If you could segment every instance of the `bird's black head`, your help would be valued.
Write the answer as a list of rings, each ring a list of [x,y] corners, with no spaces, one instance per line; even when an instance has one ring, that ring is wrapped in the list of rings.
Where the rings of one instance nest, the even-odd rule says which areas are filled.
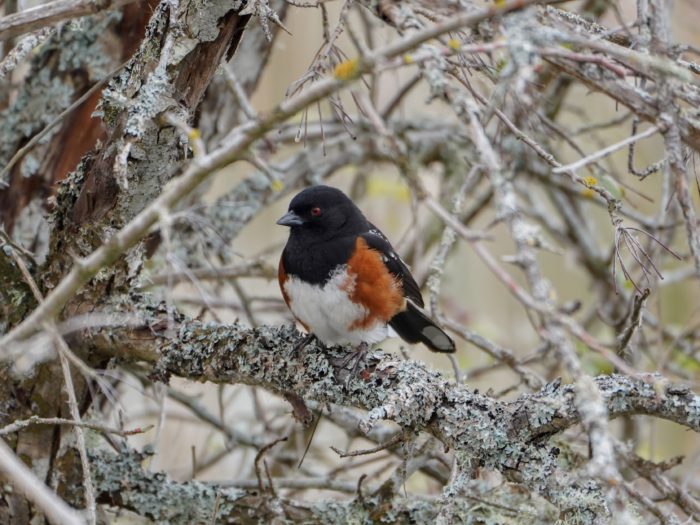
[[[294,197],[289,206],[289,211],[277,221],[277,224],[290,227],[293,235],[308,237],[320,240],[339,234],[361,233],[367,230],[368,225],[367,221],[361,212],[343,192],[333,187],[321,185],[305,189]]]

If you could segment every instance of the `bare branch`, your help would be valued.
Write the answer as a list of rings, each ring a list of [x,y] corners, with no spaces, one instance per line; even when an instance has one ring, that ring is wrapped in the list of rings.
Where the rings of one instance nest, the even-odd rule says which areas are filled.
[[[96,13],[103,10],[119,8],[137,0],[110,0],[99,4],[91,0],[55,0],[51,2],[0,18],[0,40],[6,40],[20,35],[66,19]]]

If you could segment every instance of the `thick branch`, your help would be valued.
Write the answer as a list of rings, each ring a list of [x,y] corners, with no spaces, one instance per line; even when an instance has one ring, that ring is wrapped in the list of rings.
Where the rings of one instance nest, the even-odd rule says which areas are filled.
[[[396,356],[379,351],[372,354],[364,368],[346,382],[347,370],[338,366],[347,352],[341,348],[325,349],[311,344],[298,356],[292,350],[300,334],[290,326],[251,329],[236,325],[225,326],[195,321],[182,321],[175,338],[166,338],[153,327],[136,331],[123,330],[107,334],[94,341],[102,352],[119,347],[118,355],[126,359],[140,358],[153,364],[153,375],[166,380],[171,374],[202,382],[255,384],[277,393],[293,391],[305,398],[368,409],[368,416],[361,426],[367,432],[376,420],[389,419],[403,426],[432,433],[451,448],[469,452],[496,467],[503,467],[509,453],[519,446],[527,446],[531,441],[567,429],[580,421],[574,405],[574,387],[556,382],[533,394],[524,394],[512,402],[497,401],[461,385],[456,385],[420,363],[401,361]],[[641,378],[614,375],[596,377],[595,382],[601,391],[610,416],[649,415],[669,420],[700,432],[700,398],[687,387],[664,383],[656,376]]]

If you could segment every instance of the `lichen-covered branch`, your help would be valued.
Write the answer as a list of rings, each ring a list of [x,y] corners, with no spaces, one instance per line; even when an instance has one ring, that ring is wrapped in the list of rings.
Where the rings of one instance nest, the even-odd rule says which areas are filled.
[[[231,384],[240,383],[259,386],[276,393],[294,392],[306,399],[362,408],[368,411],[359,428],[366,433],[379,421],[390,420],[413,432],[424,431],[431,433],[451,449],[474,459],[482,467],[499,471],[511,479],[520,480],[559,507],[572,505],[571,494],[561,492],[561,484],[569,475],[557,465],[557,450],[548,439],[581,422],[576,385],[562,385],[557,381],[532,394],[523,394],[513,402],[502,402],[452,382],[419,363],[402,361],[391,355],[375,351],[355,375],[349,376],[349,370],[340,366],[347,349],[323,349],[311,344],[298,356],[292,350],[301,335],[291,327],[264,327],[249,329],[239,325],[221,326],[211,323],[181,320],[175,338],[158,335],[153,320],[143,330],[102,332],[93,342],[100,351],[111,352],[125,360],[139,358],[151,363],[151,376],[163,380],[175,375],[192,380]],[[595,384],[610,417],[645,415],[667,419],[700,433],[700,398],[687,387],[668,383],[659,376],[631,377],[614,375],[595,378]],[[606,506],[593,485],[585,489],[597,504],[579,509],[600,516],[607,516]]]
[[[437,516],[438,508],[431,499],[387,498],[383,488],[354,487],[356,493],[347,500],[311,502],[278,495],[271,490],[258,491],[256,483],[251,483],[245,488],[236,488],[223,483],[206,483],[198,481],[175,482],[162,472],[154,472],[143,469],[142,463],[149,455],[130,451],[118,455],[106,452],[95,452],[92,457],[98,501],[108,506],[128,510],[156,522],[165,522],[177,525],[216,522],[248,524],[270,523],[276,520],[286,520],[310,524],[345,523],[351,522],[408,524],[429,522]],[[455,502],[455,513],[465,519],[489,517],[494,519],[509,517],[512,513],[507,509],[473,507],[474,500],[465,499]],[[554,514],[552,507],[537,508],[535,501],[529,501],[521,495],[519,499],[523,505],[519,511],[520,523],[534,525],[543,517],[553,518]],[[335,485],[331,480],[325,480],[325,487]],[[324,488],[324,482],[320,481],[317,488]],[[517,491],[513,491],[513,497],[517,499]],[[303,482],[292,486],[303,487]]]
[[[432,432],[451,447],[463,450],[480,450],[478,456],[489,462],[485,449],[499,455],[505,446],[498,447],[498,440],[510,437],[513,443],[523,443],[567,429],[580,421],[573,399],[575,387],[555,381],[536,394],[524,394],[515,402],[502,402],[453,383],[420,363],[400,361],[396,356],[376,351],[358,373],[348,378],[348,369],[338,366],[348,350],[340,348],[323,349],[313,342],[298,356],[292,350],[302,335],[292,326],[251,328],[239,324],[225,325],[182,320],[178,325],[176,338],[159,335],[156,327],[107,331],[95,336],[93,343],[100,352],[111,352],[124,359],[143,359],[151,364],[153,377],[166,380],[172,375],[198,381],[253,384],[280,393],[293,391],[305,398],[347,406],[356,406],[370,411],[363,428],[369,432],[375,420],[390,419],[402,425]],[[667,419],[700,433],[700,398],[687,386],[670,384],[654,374],[635,378],[622,375],[596,377],[610,418],[628,415],[646,415]],[[486,426],[494,424],[504,430],[485,442],[481,434]]]

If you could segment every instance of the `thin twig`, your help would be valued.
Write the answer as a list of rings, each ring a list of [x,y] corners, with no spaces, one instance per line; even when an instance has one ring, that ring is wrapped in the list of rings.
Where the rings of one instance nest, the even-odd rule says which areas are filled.
[[[353,451],[343,452],[334,446],[329,447],[341,458],[354,457],[359,456],[373,454],[393,447],[403,441],[405,436],[400,432],[386,442],[372,448]]]
[[[650,128],[628,138],[604,148],[573,163],[552,169],[552,173],[564,173],[568,171],[575,171],[608,155],[631,144],[657,133],[661,129],[657,126],[651,126]]]
[[[618,353],[623,354],[636,330],[641,327],[642,321],[642,315],[646,300],[650,294],[650,290],[647,288],[640,294],[635,294],[634,299],[633,307],[626,327],[620,335],[618,339]]]
[[[88,521],[93,525],[97,523],[95,492],[91,472],[84,432],[81,426],[74,426],[83,473],[83,482],[85,493],[86,506],[88,513]],[[66,391],[68,396],[69,406],[72,418],[77,422],[81,422],[81,418],[70,368],[66,354],[72,353],[63,339],[58,333],[55,326],[51,327],[47,326],[47,329],[54,332],[54,340],[64,376]]]
[[[60,21],[85,15],[97,13],[103,10],[119,8],[137,0],[108,0],[104,2],[96,2],[92,0],[57,0],[34,7],[0,18],[0,40],[6,40]]]
[[[42,418],[37,416],[33,416],[24,420],[16,420],[0,429],[0,435],[5,435],[16,432],[33,425],[59,425],[78,426],[99,432],[126,437],[144,433],[152,429],[154,425],[149,425],[128,430],[122,430],[108,427],[102,424],[86,421],[77,421],[69,419],[59,418]]]
[[[66,392],[68,396],[69,408],[73,420],[78,423],[82,423],[67,355],[72,354],[65,341],[58,331],[54,322],[50,320],[45,323],[44,329],[51,334],[59,357],[64,377]],[[85,499],[89,524],[95,525],[97,521],[95,496],[83,427],[77,424],[74,428],[83,472],[83,483],[85,494]],[[37,301],[41,304],[43,300],[42,294],[21,257],[11,250],[11,254]]]
[[[83,525],[84,521],[80,516],[32,473],[29,469],[12,451],[3,440],[0,440],[0,472],[4,478],[12,482],[15,487],[29,500],[37,506],[45,515],[51,523],[58,525]]]
[[[261,493],[265,493],[265,488],[262,479],[262,470],[260,466],[260,463],[265,453],[279,443],[284,442],[288,440],[288,436],[283,436],[271,442],[260,448],[260,449],[256,455],[254,461],[255,469],[258,482],[258,487]],[[269,490],[274,492],[274,487],[270,484]]]
[[[229,63],[223,67],[224,75],[228,86],[245,115],[249,120],[253,120],[257,118],[257,113],[250,102],[243,88],[234,73],[233,67]]]

